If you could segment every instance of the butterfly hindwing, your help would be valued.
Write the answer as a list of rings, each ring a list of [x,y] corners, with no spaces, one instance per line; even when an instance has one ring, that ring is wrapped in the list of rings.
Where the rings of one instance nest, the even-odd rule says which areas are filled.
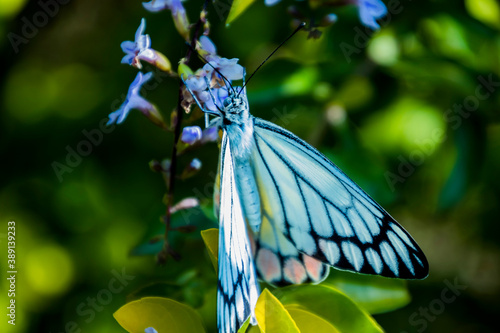
[[[263,243],[259,249],[268,248],[276,256],[281,257],[293,247],[302,254],[315,258],[334,267],[366,274],[374,274],[389,277],[412,279],[424,278],[428,273],[428,266],[425,256],[411,236],[381,207],[336,166],[317,150],[290,132],[276,125],[258,118],[254,118],[254,133],[255,147],[252,157],[252,161],[258,183],[264,214],[261,228],[269,230],[260,234],[256,244]],[[263,275],[258,259],[259,253],[257,253],[257,267],[259,274]],[[300,261],[303,261],[299,255],[291,254]],[[280,247],[280,242],[286,245]]]
[[[236,188],[234,176],[234,166],[228,138],[224,134],[221,147],[220,173],[221,181],[220,185],[219,238],[218,273],[218,295],[217,299],[218,317],[218,331],[225,333],[236,332],[249,316],[254,317],[254,309],[260,292],[256,277],[254,261],[238,192]]]
[[[283,221],[283,216],[280,209],[276,199],[277,195],[276,188],[265,186],[272,181],[269,173],[265,172],[265,167],[262,163],[262,159],[253,158],[254,169],[261,171],[256,176],[256,181],[261,201],[262,219],[259,232],[255,240],[256,246],[255,260],[257,272],[260,278],[269,283],[278,286],[293,284],[299,284],[309,282],[320,282],[328,275],[329,267],[318,260],[298,251],[296,247],[284,236],[282,232],[277,226],[277,221]],[[269,188],[269,192],[263,190]]]

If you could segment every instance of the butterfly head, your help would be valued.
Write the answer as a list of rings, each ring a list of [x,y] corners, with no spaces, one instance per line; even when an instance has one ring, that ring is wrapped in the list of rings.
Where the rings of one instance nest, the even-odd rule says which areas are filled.
[[[236,115],[246,111],[248,112],[248,107],[245,98],[239,94],[232,90],[228,90],[228,95],[223,101],[223,112],[226,116],[231,114]]]

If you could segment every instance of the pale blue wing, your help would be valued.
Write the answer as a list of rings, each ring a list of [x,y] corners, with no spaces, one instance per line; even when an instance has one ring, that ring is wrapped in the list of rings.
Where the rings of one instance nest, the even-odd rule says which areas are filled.
[[[269,122],[255,118],[254,123],[255,148],[252,157],[252,163],[258,183],[260,194],[266,193],[261,200],[268,208],[269,221],[275,234],[282,234],[298,251],[337,268],[368,274],[373,274],[396,278],[419,279],[428,276],[428,263],[422,251],[408,233],[380,206],[336,166],[317,150],[290,132]],[[265,247],[275,254],[282,255],[282,249],[268,237],[269,233],[265,233],[256,240],[260,247]]]
[[[256,276],[255,267],[247,229],[243,214],[239,196],[235,185],[233,160],[231,154],[230,145],[226,135],[224,134],[221,147],[220,173],[221,177],[220,187],[219,238],[218,273],[218,290],[217,303],[218,333],[235,333],[251,314],[253,316],[252,322],[255,323],[254,309],[260,292]]]

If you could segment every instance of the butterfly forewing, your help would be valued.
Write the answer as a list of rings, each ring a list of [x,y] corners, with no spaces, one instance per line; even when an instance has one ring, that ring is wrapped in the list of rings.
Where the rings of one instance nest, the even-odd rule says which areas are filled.
[[[276,270],[269,272],[270,263],[279,263],[281,267],[280,283],[291,283],[301,279],[314,281],[323,279],[325,273],[306,258],[312,257],[334,267],[366,274],[374,274],[390,277],[410,279],[418,279],[426,277],[428,273],[428,266],[425,256],[411,236],[381,207],[338,168],[317,150],[290,132],[276,125],[254,117],[254,135],[255,145],[252,159],[264,213],[261,231],[257,240],[258,250],[256,256],[258,273],[271,283],[279,278]],[[286,260],[292,257],[305,268],[305,275],[295,269],[295,278],[287,278],[284,269]],[[266,260],[258,261],[264,248],[267,252]],[[300,271],[300,265],[292,265]],[[309,271],[317,274],[312,277]]]
[[[257,282],[254,261],[249,240],[247,228],[243,214],[239,196],[234,179],[234,166],[228,138],[224,133],[221,148],[220,173],[221,180],[220,187],[220,197],[219,218],[220,222],[219,233],[218,278],[218,331],[225,333],[236,332],[251,314],[254,318],[254,310],[259,294],[259,287]]]

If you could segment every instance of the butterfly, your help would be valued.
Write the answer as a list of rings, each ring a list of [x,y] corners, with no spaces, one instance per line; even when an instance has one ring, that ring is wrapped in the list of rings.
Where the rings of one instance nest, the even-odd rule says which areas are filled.
[[[256,324],[254,309],[260,293],[258,279],[277,286],[310,282],[317,283],[328,277],[330,267],[359,273],[406,279],[422,279],[428,275],[429,266],[424,254],[412,237],[379,205],[333,163],[316,149],[292,133],[268,121],[250,115],[245,82],[239,91],[227,80],[224,94],[214,97],[207,79],[206,85],[217,111],[204,109],[188,86],[189,91],[202,111],[217,117],[210,123],[222,130],[216,197],[219,223],[218,286],[217,300],[219,333],[235,333],[249,317],[252,324]]]

